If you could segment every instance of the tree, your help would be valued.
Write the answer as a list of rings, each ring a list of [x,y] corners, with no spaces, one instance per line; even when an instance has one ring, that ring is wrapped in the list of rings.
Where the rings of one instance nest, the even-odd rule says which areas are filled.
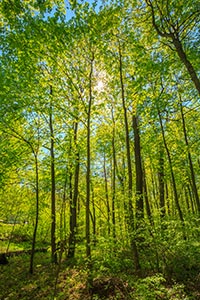
[[[122,51],[120,41],[118,41],[119,61],[119,75],[120,79],[121,95],[123,109],[124,115],[125,133],[126,139],[126,148],[127,154],[126,159],[127,157],[128,175],[128,208],[126,214],[128,211],[128,223],[130,236],[131,246],[133,252],[135,265],[136,270],[140,270],[139,254],[138,251],[135,239],[134,240],[133,234],[135,229],[134,226],[134,217],[132,199],[133,195],[132,188],[133,190],[132,171],[131,156],[130,149],[129,128],[128,124],[127,111],[125,100],[125,94],[124,85],[123,72],[122,55]]]
[[[75,155],[75,159],[74,178],[74,191],[70,198],[70,227],[69,244],[68,257],[70,258],[74,257],[75,253],[76,238],[77,224],[77,206],[78,196],[79,180],[80,160],[79,156],[80,156],[78,147],[77,143],[78,125],[78,121],[76,121],[73,127],[74,131],[74,135]]]
[[[197,209],[199,213],[200,211],[200,203],[199,196],[198,192],[195,178],[195,174],[193,165],[191,153],[189,148],[189,144],[187,132],[185,121],[185,118],[183,108],[182,99],[180,93],[179,96],[179,102],[180,106],[181,116],[182,123],[184,136],[185,142],[187,149],[188,154],[188,158],[190,169],[192,185],[192,189],[195,197]]]
[[[53,103],[52,99],[53,95],[53,90],[51,84],[50,86],[50,98],[49,119],[50,139],[50,147],[51,167],[51,247],[52,251],[51,255],[51,259],[53,263],[57,263],[56,243],[56,238],[55,234],[56,228],[56,192],[55,173],[55,160],[54,147],[55,139],[54,135],[53,116]]]
[[[198,1],[194,2],[188,2],[187,6],[175,4],[173,1],[168,1],[164,5],[162,1],[156,0],[157,1],[146,0],[146,3],[150,10],[152,18],[152,24],[158,35],[164,38],[169,42],[169,47],[171,42],[172,43],[181,61],[185,66],[199,94],[200,94],[200,81],[197,74],[195,68],[188,57],[185,50],[183,46],[185,37],[197,39],[196,34],[193,25],[198,22],[200,14],[200,10]]]
[[[138,124],[138,117],[135,115],[133,115],[133,121],[134,141],[134,150],[135,156],[136,176],[136,209],[137,207],[136,215],[138,215],[138,219],[143,218],[144,214],[143,195],[143,182],[144,184],[142,165],[141,153],[140,138]]]
[[[164,146],[166,151],[169,163],[170,171],[172,179],[173,190],[174,194],[175,203],[177,208],[179,217],[182,223],[183,229],[183,235],[184,239],[186,239],[185,232],[185,228],[184,219],[181,207],[179,202],[177,189],[175,177],[173,169],[173,166],[171,157],[169,149],[166,141],[164,127],[163,128],[163,123],[161,115],[160,109],[158,106],[158,113],[161,130]]]

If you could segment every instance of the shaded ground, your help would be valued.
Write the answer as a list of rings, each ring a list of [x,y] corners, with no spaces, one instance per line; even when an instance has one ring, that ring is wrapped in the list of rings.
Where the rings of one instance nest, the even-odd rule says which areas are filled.
[[[35,271],[33,275],[28,274],[29,266],[29,257],[26,253],[20,256],[10,257],[8,265],[0,265],[0,300],[43,300],[47,299],[51,300],[96,300],[100,299],[121,300],[160,300],[196,300],[200,299],[200,275],[195,277],[193,281],[186,286],[174,283],[169,285],[160,274],[156,274],[143,278],[138,278],[133,275],[119,274],[104,274],[93,274],[93,286],[88,287],[87,281],[88,273],[84,264],[74,267],[63,263],[61,268],[58,274],[58,267],[51,264],[49,254],[41,253],[36,253],[35,258]]]

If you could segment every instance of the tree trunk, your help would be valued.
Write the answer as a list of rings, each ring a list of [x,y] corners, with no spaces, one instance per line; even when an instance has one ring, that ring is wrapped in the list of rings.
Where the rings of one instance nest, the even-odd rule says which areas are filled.
[[[91,258],[91,254],[90,237],[90,174],[91,170],[90,169],[91,167],[90,162],[91,158],[90,141],[90,126],[91,116],[92,98],[93,100],[92,91],[92,84],[93,68],[94,58],[94,54],[92,54],[92,58],[90,64],[89,84],[89,99],[87,115],[87,163],[86,182],[86,255],[90,263]]]
[[[103,162],[104,175],[105,191],[106,203],[107,211],[107,215],[108,231],[108,235],[110,235],[110,206],[109,202],[108,187],[107,173],[106,166],[106,157],[104,152],[104,164]]]
[[[96,245],[97,240],[96,231],[96,215],[95,202],[94,191],[92,183],[91,184],[92,200],[92,211],[91,216],[93,232],[93,243],[95,247]]]
[[[167,144],[165,137],[164,127],[163,126],[161,115],[159,108],[158,107],[158,112],[159,120],[161,128],[162,135],[163,141],[167,155],[169,164],[172,181],[173,190],[174,194],[174,198],[176,207],[177,208],[179,217],[182,224],[183,231],[183,235],[184,239],[186,239],[185,230],[185,225],[183,215],[179,202],[178,195],[175,178],[173,169],[171,157]]]
[[[192,194],[189,183],[187,186],[187,187],[189,198],[191,206],[192,213],[194,214],[195,212],[195,210],[194,203]]]
[[[195,175],[192,159],[189,147],[189,143],[188,140],[186,127],[185,120],[182,103],[181,98],[180,96],[180,104],[181,114],[183,129],[184,136],[185,142],[187,148],[188,158],[190,169],[191,178],[192,184],[192,189],[196,202],[196,204],[197,208],[199,214],[200,212],[200,201],[198,192],[196,184]]]
[[[54,146],[54,137],[53,120],[53,116],[52,97],[53,93],[52,86],[50,86],[50,107],[49,118],[50,138],[50,147],[51,167],[51,260],[53,263],[57,263],[56,243],[56,238],[55,234],[56,228],[56,193],[55,174],[55,165]]]
[[[200,81],[193,66],[187,57],[186,53],[184,52],[182,44],[178,37],[174,37],[176,36],[173,33],[172,40],[174,45],[180,59],[182,61],[186,68],[199,94],[200,94]]]
[[[179,39],[181,27],[177,26],[178,23],[176,24],[170,15],[170,11],[168,17],[166,14],[166,17],[159,6],[157,5],[156,9],[159,9],[160,19],[165,20],[166,24],[162,23],[162,27],[157,24],[157,22],[155,14],[155,9],[153,5],[153,1],[151,0],[145,0],[147,5],[149,6],[151,11],[152,21],[153,26],[158,34],[158,35],[167,39],[171,42],[172,42],[180,59],[185,66],[191,79],[193,82],[199,94],[200,94],[200,81],[194,68],[192,64],[189,60],[183,48],[180,38]],[[169,21],[170,23],[170,27],[172,26],[173,27],[173,31],[169,28],[168,27]],[[184,22],[181,23],[184,24]]]
[[[119,42],[119,65],[121,92],[122,103],[124,115],[125,134],[126,142],[126,148],[128,172],[128,202],[128,213],[127,211],[124,213],[128,214],[128,227],[130,239],[130,243],[133,253],[136,272],[137,270],[138,272],[141,268],[139,260],[139,255],[138,250],[135,239],[134,234],[135,229],[134,220],[133,206],[132,201],[133,196],[132,187],[133,183],[132,176],[132,169],[131,160],[130,147],[129,130],[127,112],[125,101],[124,81],[123,80],[123,70],[122,59],[121,46]]]
[[[36,193],[36,209],[35,220],[34,233],[33,231],[32,245],[30,261],[30,266],[29,270],[30,274],[33,274],[33,266],[34,260],[35,248],[37,232],[39,216],[39,173],[38,162],[37,153],[36,153],[33,151],[35,162],[35,175]]]
[[[138,220],[144,217],[144,213],[143,194],[143,175],[142,166],[141,153],[140,138],[138,124],[138,117],[135,115],[133,115],[132,120],[134,135],[134,147],[136,175],[136,217]],[[137,219],[136,222],[137,224]]]
[[[77,147],[77,140],[78,124],[79,123],[75,122],[74,129],[74,135],[75,153],[75,164],[74,183],[74,192],[72,198],[70,198],[70,228],[69,243],[68,258],[73,258],[75,254],[76,238],[77,218],[77,206],[78,194],[79,174],[80,166],[79,157],[79,153]]]
[[[66,226],[66,193],[68,177],[68,170],[67,172],[64,183],[63,190],[62,204],[61,208],[60,217],[60,241],[62,241],[65,246],[66,244],[67,238],[66,240],[67,235]]]
[[[154,225],[153,223],[153,219],[152,217],[150,205],[149,200],[147,188],[146,177],[145,168],[143,164],[143,183],[144,193],[144,197],[146,208],[147,218],[148,216],[149,221],[152,226]]]
[[[166,213],[165,204],[165,192],[164,175],[164,155],[162,147],[159,152],[159,168],[158,173],[159,189],[160,207],[160,216],[163,217],[164,217]]]
[[[112,233],[114,240],[116,237],[116,227],[115,210],[115,196],[116,190],[116,158],[115,141],[115,122],[113,112],[113,108],[112,110],[112,119],[113,125],[112,142]]]

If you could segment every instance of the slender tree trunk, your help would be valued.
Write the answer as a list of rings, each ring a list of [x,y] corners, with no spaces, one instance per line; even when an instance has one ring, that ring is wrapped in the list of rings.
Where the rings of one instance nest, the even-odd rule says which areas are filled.
[[[37,153],[36,153],[33,151],[35,162],[35,175],[36,193],[36,209],[35,220],[34,233],[33,231],[32,245],[30,261],[30,266],[29,271],[32,275],[33,273],[33,266],[34,260],[35,248],[37,232],[39,216],[39,175],[38,160]]]
[[[62,241],[63,245],[66,245],[67,239],[66,240],[67,235],[66,228],[66,191],[67,187],[68,171],[67,174],[65,178],[63,189],[62,206],[61,205],[60,220],[60,241]]]
[[[76,238],[77,218],[77,206],[78,194],[79,174],[80,165],[79,160],[79,153],[77,147],[77,137],[78,127],[78,123],[76,122],[74,126],[74,143],[76,148],[75,152],[75,165],[74,184],[74,192],[72,198],[70,198],[70,228],[69,243],[68,258],[73,258],[75,254]]]
[[[50,147],[51,167],[51,260],[53,263],[57,263],[56,243],[56,238],[55,234],[56,228],[56,193],[55,174],[55,165],[54,146],[54,135],[53,120],[53,116],[52,97],[53,93],[52,86],[50,86],[50,98],[51,96],[50,103],[49,123],[50,133]]]
[[[165,193],[166,197],[165,195],[165,201],[167,209],[167,214],[170,215],[171,213],[171,209],[169,199],[169,193],[168,184],[166,181],[165,186]]]
[[[175,178],[173,169],[171,157],[167,144],[165,137],[165,134],[163,125],[161,115],[159,108],[158,109],[159,121],[160,123],[162,135],[163,141],[167,155],[169,164],[172,181],[172,183],[174,195],[175,204],[178,211],[178,214],[183,227],[183,236],[185,240],[186,238],[185,233],[185,229],[184,224],[185,226],[183,215],[179,202],[178,195]]]
[[[164,175],[164,155],[162,147],[159,152],[159,168],[158,173],[159,189],[160,207],[160,216],[163,217],[164,217],[166,213],[165,204],[165,192]]]
[[[157,197],[156,194],[157,196],[157,191],[156,184],[155,182],[153,169],[151,165],[150,166],[151,183],[152,189],[153,200],[155,201],[153,201],[157,207],[156,201]],[[152,162],[151,163],[152,165]]]
[[[116,225],[115,208],[115,202],[116,186],[116,174],[115,176],[116,172],[115,165],[113,166],[112,183],[112,235],[115,240],[116,238]]]
[[[146,179],[146,177],[145,168],[143,164],[143,183],[144,193],[144,197],[146,208],[147,218],[148,216],[149,221],[152,226],[154,225],[153,223],[152,212],[151,214],[151,209],[149,201],[147,186]]]
[[[78,192],[79,174],[80,165],[79,162],[79,153],[77,156],[77,160],[75,169],[74,184],[74,192],[73,196],[72,201],[70,204],[70,226],[69,245],[68,258],[70,258],[74,257],[75,253],[76,240],[77,222],[77,208]]]
[[[108,230],[108,235],[110,235],[110,206],[109,202],[108,187],[107,173],[106,166],[106,157],[104,152],[104,164],[103,162],[104,176],[105,190],[106,204],[107,210],[107,214]]]
[[[114,118],[113,109],[112,110],[112,118],[113,126],[112,143],[112,233],[114,240],[116,237],[116,225],[115,210],[115,206],[116,182],[116,158],[115,141],[115,122]]]
[[[189,198],[190,200],[192,213],[194,214],[195,211],[193,198],[192,194],[189,183],[187,186],[187,187]]]
[[[86,183],[86,255],[89,261],[91,260],[91,255],[90,236],[90,177],[91,167],[90,160],[91,162],[90,135],[91,135],[90,130],[91,115],[92,99],[93,99],[92,92],[92,84],[93,68],[94,58],[94,54],[92,54],[92,57],[90,65],[89,84],[89,99],[87,115],[87,164]]]
[[[135,229],[134,220],[133,206],[132,201],[133,196],[132,185],[133,187],[132,173],[131,156],[130,149],[129,128],[128,123],[127,110],[125,102],[125,94],[123,76],[123,68],[122,59],[121,46],[119,42],[119,65],[121,92],[122,103],[124,114],[125,131],[126,143],[127,160],[128,172],[128,222],[128,226],[130,238],[130,242],[133,253],[134,258],[135,268],[138,272],[141,268],[139,260],[139,255],[138,250],[135,239],[134,234]]]
[[[143,177],[142,164],[141,153],[140,138],[138,124],[138,117],[135,115],[133,115],[132,120],[134,135],[134,150],[135,158],[136,178],[136,218],[139,219],[143,218],[144,217],[144,213],[143,194]],[[136,221],[137,224],[137,219]]]
[[[115,153],[115,161],[116,175],[119,182],[122,195],[125,195],[125,177],[124,172],[123,170],[121,175],[118,164],[116,157],[116,151]],[[120,210],[121,212],[121,206],[118,200],[115,204],[116,207],[117,205],[118,217],[119,230],[121,237],[123,234],[123,218],[126,221],[127,214],[125,214],[125,218],[121,215]],[[126,212],[125,205],[125,200],[123,203],[124,208],[124,212]],[[125,225],[129,223],[128,222],[125,222]],[[125,167],[123,163],[123,167],[125,170]],[[116,213],[115,214],[116,216]]]
[[[68,167],[69,171],[68,170],[69,174],[69,183],[68,181],[69,187],[69,195],[70,203],[72,203],[73,199],[73,183],[72,185],[73,177],[73,167],[72,162],[70,161],[69,164],[69,169]],[[70,144],[70,148],[69,155],[70,159],[71,160],[71,156],[72,152],[71,146]]]
[[[185,120],[182,103],[181,98],[180,96],[180,104],[181,114],[183,129],[184,136],[186,147],[187,147],[188,159],[190,167],[190,171],[192,184],[192,188],[194,196],[196,201],[196,204],[197,208],[199,214],[200,212],[200,201],[198,192],[195,178],[195,174],[192,159],[191,152],[190,152],[188,139],[186,127]]]
[[[93,232],[93,243],[95,247],[96,245],[97,240],[96,231],[96,215],[95,202],[94,191],[92,183],[91,184],[92,199],[91,203],[92,201],[92,211],[91,216]]]
[[[86,183],[86,256],[89,258],[91,258],[90,238],[90,219],[89,215],[90,207],[90,117],[88,114],[87,129],[87,164]]]
[[[185,200],[188,213],[189,212],[191,212],[191,210],[189,202],[188,191],[186,186],[184,186],[184,190]]]
[[[30,260],[30,265],[29,270],[30,274],[33,274],[33,270],[34,258],[36,241],[38,224],[39,218],[39,169],[38,162],[39,144],[40,136],[39,127],[37,128],[38,134],[38,144],[35,150],[31,142],[25,138],[17,132],[16,132],[14,128],[12,128],[12,130],[14,133],[14,135],[12,136],[19,138],[29,146],[34,157],[35,169],[35,192],[36,197],[35,210],[35,222],[34,227],[32,240],[32,244]],[[9,248],[9,243],[8,246]],[[8,247],[7,250],[8,252]]]

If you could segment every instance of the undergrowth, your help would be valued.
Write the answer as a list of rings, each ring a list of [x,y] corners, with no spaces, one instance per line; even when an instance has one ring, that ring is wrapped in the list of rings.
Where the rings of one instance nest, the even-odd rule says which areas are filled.
[[[200,299],[200,281],[197,275],[192,282],[196,281],[195,288],[191,283],[191,286],[175,281],[169,283],[162,273],[157,273],[140,276],[134,274],[131,266],[126,265],[127,270],[119,270],[119,265],[117,274],[107,267],[107,269],[97,269],[99,263],[93,263],[93,286],[88,289],[87,281],[88,277],[88,271],[83,260],[75,263],[76,265],[70,264],[69,261],[63,261],[60,268],[59,273],[57,273],[58,267],[50,263],[50,253],[35,254],[35,270],[33,275],[28,274],[29,264],[29,255],[22,255],[9,258],[9,264],[4,266],[0,266],[0,300],[29,300],[33,299],[37,300],[41,299],[56,300],[63,300],[67,299],[72,300],[103,300],[107,299],[114,300],[190,300]],[[58,279],[56,283],[56,275]]]
[[[45,253],[35,253],[34,268],[34,275],[28,273],[30,260],[30,256],[26,254],[8,257],[9,265],[0,265],[0,300],[40,300],[104,300],[108,299],[113,300],[196,300],[200,299],[200,245],[197,239],[197,235],[192,235],[192,231],[188,231],[188,240],[183,240],[177,233],[177,227],[173,230],[158,230],[159,234],[150,235],[146,233],[146,239],[140,243],[140,257],[142,264],[142,272],[135,274],[132,254],[128,245],[121,242],[114,242],[113,239],[100,238],[97,243],[92,245],[92,262],[89,270],[85,257],[85,244],[77,244],[76,253],[76,259],[67,260],[65,253],[63,253],[60,265],[54,265],[50,263],[50,250]],[[17,238],[18,232],[16,230],[12,236],[14,238],[10,244],[10,250],[20,247],[25,247],[26,241]],[[3,236],[3,245],[1,251],[5,248],[8,241],[6,231]],[[2,229],[7,230],[5,225]]]

